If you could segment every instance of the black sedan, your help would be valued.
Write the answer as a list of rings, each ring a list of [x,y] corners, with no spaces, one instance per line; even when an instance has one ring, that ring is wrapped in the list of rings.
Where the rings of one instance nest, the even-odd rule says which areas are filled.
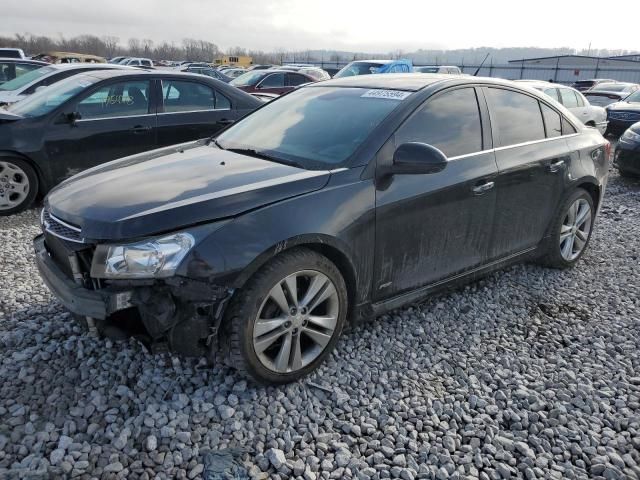
[[[626,130],[617,143],[614,158],[614,165],[622,176],[640,176],[640,122],[637,122]]]
[[[262,104],[259,100],[222,82],[198,75],[157,71],[101,70],[74,76],[36,93],[0,112],[0,215],[7,215],[23,210],[31,205],[38,194],[43,194],[62,180],[88,168],[122,157],[165,146],[210,136]]]
[[[607,180],[609,143],[548,96],[507,81],[447,75],[391,74],[350,77],[308,85],[265,105],[213,139],[160,150],[104,165],[70,179],[49,194],[42,215],[43,235],[34,239],[38,266],[44,281],[66,307],[100,329],[139,324],[147,331],[148,339],[187,354],[199,354],[222,347],[239,370],[260,382],[281,383],[295,380],[314,370],[332,350],[347,322],[357,322],[419,299],[441,288],[467,281],[514,262],[533,259],[560,269],[574,266],[586,250]]]
[[[624,132],[632,125],[640,120],[640,91],[636,91],[620,102],[614,103],[606,107],[608,124],[606,133],[609,134],[609,133],[618,135]]]

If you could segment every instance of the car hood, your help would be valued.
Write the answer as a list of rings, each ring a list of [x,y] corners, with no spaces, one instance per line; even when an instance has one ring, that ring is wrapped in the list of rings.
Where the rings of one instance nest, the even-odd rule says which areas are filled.
[[[193,225],[236,216],[253,209],[322,188],[329,179],[330,171],[311,171],[226,151],[199,141],[153,151],[114,161],[86,171],[67,180],[51,191],[45,202],[45,207],[56,217],[80,228],[83,237],[92,240],[119,240],[136,238],[174,230]]]

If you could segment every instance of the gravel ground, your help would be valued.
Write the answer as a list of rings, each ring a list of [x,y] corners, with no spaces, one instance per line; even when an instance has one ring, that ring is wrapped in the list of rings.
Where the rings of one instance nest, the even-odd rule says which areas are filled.
[[[498,479],[503,478],[640,478],[640,240],[640,182],[624,180],[612,173],[607,197],[588,253],[576,269],[560,272],[529,265],[520,265],[454,292],[384,316],[345,334],[333,356],[312,378],[281,388],[254,387],[225,367],[208,368],[196,360],[177,359],[164,354],[151,355],[136,340],[118,343],[85,335],[42,285],[34,265],[30,240],[38,231],[36,210],[0,221],[3,242],[0,255],[0,478],[227,478],[213,469],[221,460],[236,459],[234,478],[370,478]]]

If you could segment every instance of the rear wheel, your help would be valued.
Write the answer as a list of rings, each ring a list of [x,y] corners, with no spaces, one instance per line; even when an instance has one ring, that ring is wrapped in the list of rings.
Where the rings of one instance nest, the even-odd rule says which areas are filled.
[[[557,268],[564,268],[573,267],[584,253],[590,240],[595,213],[593,201],[589,193],[582,189],[578,189],[569,196],[562,205],[552,223],[551,232],[542,261],[545,265]]]
[[[230,358],[234,366],[242,373],[261,383],[278,384],[295,381],[313,371],[333,349],[340,335],[345,322],[348,302],[345,282],[337,267],[322,255],[308,249],[297,249],[278,256],[265,265],[234,298],[226,314],[226,323],[230,338]]]
[[[28,208],[33,202],[36,196],[38,189],[38,178],[32,166],[24,160],[16,158],[0,158],[0,216],[6,216],[20,212]]]

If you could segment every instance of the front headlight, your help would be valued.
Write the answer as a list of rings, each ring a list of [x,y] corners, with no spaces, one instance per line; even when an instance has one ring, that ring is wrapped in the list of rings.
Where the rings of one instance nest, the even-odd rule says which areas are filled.
[[[639,134],[635,132],[628,128],[620,138],[621,141],[623,141],[635,143],[640,143],[640,134]]]
[[[90,276],[96,278],[129,279],[134,278],[161,278],[173,275],[180,263],[195,244],[195,239],[191,234],[182,232],[159,238],[136,243],[120,245],[98,245],[95,252]]]

